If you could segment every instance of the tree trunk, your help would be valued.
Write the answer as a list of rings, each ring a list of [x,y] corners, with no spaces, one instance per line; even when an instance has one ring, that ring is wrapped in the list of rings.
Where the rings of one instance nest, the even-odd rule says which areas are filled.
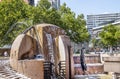
[[[114,47],[110,46],[110,53],[113,53],[113,48]]]
[[[94,52],[96,55],[96,47],[94,47]]]

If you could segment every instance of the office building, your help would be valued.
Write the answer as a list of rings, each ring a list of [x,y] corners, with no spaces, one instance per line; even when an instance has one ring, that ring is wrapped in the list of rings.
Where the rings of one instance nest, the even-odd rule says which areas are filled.
[[[118,20],[120,19],[120,13],[108,13],[110,14],[105,14],[91,15],[87,15],[87,27],[88,31],[92,37],[92,30],[93,28],[105,25],[113,23]]]
[[[34,1],[36,0],[28,0],[29,4],[34,6],[35,5]]]
[[[60,8],[60,0],[48,0],[51,4],[53,8],[58,9]],[[34,5],[36,6],[40,0],[34,0]]]
[[[53,8],[58,9],[60,8],[60,0],[48,0],[51,4]],[[37,6],[37,5],[40,0],[22,0],[29,4],[33,6]],[[1,3],[2,0],[0,0]]]

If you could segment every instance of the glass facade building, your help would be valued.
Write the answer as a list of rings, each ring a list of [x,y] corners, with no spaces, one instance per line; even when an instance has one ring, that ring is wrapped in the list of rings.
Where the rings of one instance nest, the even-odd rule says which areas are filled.
[[[109,14],[105,14],[91,15],[87,15],[87,27],[88,31],[90,34],[91,36],[92,34],[92,29],[95,27],[97,27],[109,24],[116,22],[115,21],[120,19],[120,13],[111,13]]]

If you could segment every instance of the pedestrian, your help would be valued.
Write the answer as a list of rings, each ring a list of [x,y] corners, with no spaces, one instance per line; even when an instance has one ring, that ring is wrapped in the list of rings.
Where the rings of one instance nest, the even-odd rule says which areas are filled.
[[[83,73],[83,75],[85,75],[87,70],[87,66],[86,66],[84,52],[85,54],[84,50],[86,49],[82,48],[80,54],[80,60],[81,66]]]

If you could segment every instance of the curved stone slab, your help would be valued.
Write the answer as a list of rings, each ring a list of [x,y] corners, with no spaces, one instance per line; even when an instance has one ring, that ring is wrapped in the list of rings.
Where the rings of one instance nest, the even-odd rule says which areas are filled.
[[[10,59],[10,64],[13,68],[17,69],[17,66],[18,60],[29,59],[35,58],[34,57],[34,56],[36,53],[36,40],[33,38],[27,35],[23,34],[22,34],[18,36],[13,43],[11,48]]]

